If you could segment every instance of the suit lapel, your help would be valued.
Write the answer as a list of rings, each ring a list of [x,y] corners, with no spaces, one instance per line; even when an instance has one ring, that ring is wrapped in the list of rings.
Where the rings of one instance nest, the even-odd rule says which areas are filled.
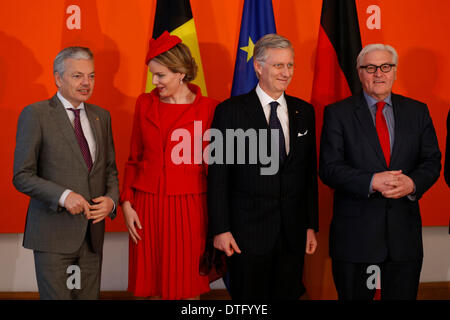
[[[66,111],[64,107],[55,94],[50,100],[50,105],[52,109],[51,113],[58,128],[72,150],[74,155],[83,165],[87,171],[87,167],[81,152],[81,150],[76,138],[74,130]]]
[[[374,150],[379,160],[383,162],[386,167],[387,167],[386,161],[379,141],[377,132],[371,115],[366,101],[363,95],[359,95],[361,96],[356,100],[355,115],[361,125],[362,131],[366,136],[368,140],[370,145]]]
[[[294,146],[297,132],[304,127],[306,128],[301,112],[301,109],[291,97],[285,94],[286,103],[287,103],[289,123],[289,154],[286,162],[290,159],[294,151]],[[261,104],[255,90],[252,90],[243,101],[243,107],[249,115],[251,120],[253,118],[253,126],[251,126],[257,130],[260,129],[270,129]]]
[[[151,102],[148,109],[145,114],[145,118],[151,123],[159,129],[160,127],[160,123],[159,110],[158,112],[159,106],[159,99],[152,96],[151,98]]]
[[[400,153],[400,149],[402,141],[404,141],[403,134],[406,132],[403,129],[403,124],[402,119],[407,119],[408,117],[407,111],[404,107],[399,96],[395,94],[391,94],[394,116],[394,120],[395,126],[394,133],[395,131],[394,138],[394,143],[392,148],[391,159],[391,164],[395,163],[397,158]]]
[[[288,161],[297,150],[295,150],[295,142],[297,138],[297,133],[300,132],[304,133],[307,129],[304,120],[304,116],[301,109],[291,97],[285,94],[285,97],[287,105],[288,112],[289,126],[289,153],[287,159]]]
[[[257,129],[255,130],[262,129],[270,129],[266,118],[260,101],[256,93],[255,89],[251,90],[243,100],[242,106],[244,110],[248,113],[250,119],[252,119],[252,128]]]
[[[103,154],[100,149],[103,148],[106,142],[104,140],[103,142],[103,137],[101,133],[100,118],[89,104],[85,103],[85,110],[93,133],[96,146],[96,149],[95,160],[92,167],[91,171],[91,173],[99,161],[99,154]]]

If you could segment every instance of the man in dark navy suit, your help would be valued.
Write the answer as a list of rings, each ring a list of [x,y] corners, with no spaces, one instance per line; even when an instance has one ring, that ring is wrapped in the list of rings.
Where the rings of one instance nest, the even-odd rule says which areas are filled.
[[[319,174],[324,183],[335,189],[332,223],[330,229],[330,254],[332,258],[333,275],[339,299],[372,299],[375,292],[372,280],[381,277],[381,299],[416,299],[423,257],[421,218],[418,201],[439,177],[441,156],[434,127],[427,106],[423,103],[392,93],[392,87],[396,78],[398,59],[395,49],[388,45],[373,44],[365,47],[358,56],[357,67],[363,90],[363,94],[352,96],[325,108],[321,140]],[[375,275],[372,270],[380,270]]]
[[[284,94],[294,73],[294,51],[288,39],[275,34],[270,34],[261,38],[255,45],[253,57],[255,70],[259,80],[257,87],[247,94],[230,98],[217,106],[211,128],[219,130],[224,138],[224,159],[234,161],[210,164],[208,172],[208,197],[209,231],[214,237],[214,247],[227,253],[230,274],[230,290],[232,299],[298,299],[303,293],[302,274],[304,253],[313,254],[317,245],[315,233],[318,229],[318,203],[314,107],[304,101]],[[234,156],[227,153],[235,140],[226,134],[229,130],[249,134],[258,133],[257,137],[245,139],[245,152],[234,145]],[[255,149],[260,156],[262,147],[271,150],[272,170],[268,170],[267,163],[260,158],[253,162]],[[270,139],[264,139],[264,133],[268,133]],[[274,131],[279,134],[270,137]],[[239,163],[243,158],[245,163]]]

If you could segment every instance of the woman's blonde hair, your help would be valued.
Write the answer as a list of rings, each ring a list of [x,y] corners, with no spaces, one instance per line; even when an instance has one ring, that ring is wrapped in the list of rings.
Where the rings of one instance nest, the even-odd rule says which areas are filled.
[[[167,67],[171,71],[175,73],[181,73],[186,74],[182,81],[187,82],[194,80],[197,74],[198,67],[189,49],[184,43],[179,43],[169,50],[152,59],[157,62]]]

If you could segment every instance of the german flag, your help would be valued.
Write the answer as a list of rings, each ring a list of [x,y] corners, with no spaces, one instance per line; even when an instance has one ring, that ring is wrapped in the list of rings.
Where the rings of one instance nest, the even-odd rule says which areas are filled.
[[[198,66],[197,78],[192,82],[198,85],[201,89],[203,95],[207,95],[206,85],[204,75],[200,53],[195,25],[189,0],[158,0],[157,2],[152,37],[156,39],[158,37],[166,30],[171,34],[180,37],[185,44],[189,47],[190,51]],[[154,87],[152,84],[151,72],[148,72],[146,88],[145,92],[150,92]]]
[[[361,87],[356,68],[356,60],[357,56],[362,49],[356,5],[354,0],[323,0],[315,67],[312,95],[312,102],[315,107],[323,110],[324,106],[360,92]]]
[[[317,122],[317,134],[319,138],[323,119],[323,111],[325,106],[360,92],[361,87],[356,68],[356,58],[362,48],[355,0],[323,0],[319,32],[311,101],[315,109]],[[331,261],[328,254],[328,233],[318,233],[318,241],[321,245],[314,256],[308,260],[305,269],[305,283],[312,299],[336,299],[336,293],[331,275]],[[332,215],[332,190],[320,182],[319,187],[319,229],[328,230]],[[312,267],[307,265],[312,263]]]

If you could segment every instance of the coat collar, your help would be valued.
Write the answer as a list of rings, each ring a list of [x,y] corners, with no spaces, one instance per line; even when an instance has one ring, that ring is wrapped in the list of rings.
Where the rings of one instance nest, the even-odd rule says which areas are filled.
[[[86,164],[82,155],[80,147],[77,141],[73,127],[67,114],[66,110],[56,94],[48,101],[51,108],[51,114],[58,125],[59,130],[72,150],[76,158],[87,168]],[[99,156],[101,154],[100,149],[104,145],[101,140],[100,119],[93,108],[88,103],[84,103],[84,107],[93,133],[96,145],[96,157],[91,172],[92,172],[98,162]]]
[[[201,89],[197,85],[189,83],[188,86],[189,88],[196,96],[192,104],[192,108],[189,108],[186,112],[174,125],[174,127],[181,127],[196,120],[197,109],[198,103],[202,98]],[[145,116],[147,120],[160,129],[160,122],[159,109],[160,99],[158,90],[155,88],[149,93],[150,99],[150,104]]]
[[[379,159],[383,163],[386,168],[395,166],[395,161],[398,156],[401,143],[403,130],[402,129],[403,124],[401,120],[405,116],[400,115],[404,112],[404,108],[400,96],[393,93],[391,93],[392,105],[394,113],[395,129],[395,137],[394,144],[392,148],[391,158],[389,167],[387,166],[378,137],[378,135],[366,100],[362,92],[359,96],[355,96],[355,114],[361,125],[363,131],[367,137],[370,144]]]
[[[286,100],[288,111],[289,125],[288,123],[289,131],[289,154],[286,160],[289,160],[296,151],[295,148],[295,142],[297,138],[297,133],[301,131],[303,133],[307,129],[307,125],[305,122],[305,118],[303,114],[303,110],[295,97],[290,96],[285,93],[284,96]],[[253,89],[243,98],[243,107],[247,112],[254,125],[254,129],[269,129],[269,127],[262,106],[255,89]]]
[[[379,160],[379,161],[383,162],[384,166],[387,168],[386,160],[385,160],[383,152],[379,141],[377,132],[375,127],[373,121],[367,102],[362,92],[360,95],[355,97],[356,101],[355,102],[355,115],[359,122],[363,131],[368,139],[370,145],[374,150]]]
[[[289,121],[290,151],[288,156],[288,160],[297,152],[296,147],[296,142],[298,133],[305,133],[308,129],[308,125],[305,121],[305,117],[304,110],[299,103],[299,100],[291,96],[285,94],[288,109]],[[310,134],[315,134],[315,132],[311,132]]]
[[[263,109],[255,88],[244,96],[243,103],[243,109],[249,114],[249,119],[253,119],[253,126],[255,130],[262,129],[270,129],[266,119]]]
[[[396,161],[401,153],[400,151],[402,144],[406,140],[404,136],[405,132],[404,127],[405,120],[408,116],[408,110],[405,106],[402,98],[400,95],[392,94],[392,104],[394,113],[395,129],[394,128],[395,134],[394,143],[392,148],[391,161],[391,167],[396,168]]]

